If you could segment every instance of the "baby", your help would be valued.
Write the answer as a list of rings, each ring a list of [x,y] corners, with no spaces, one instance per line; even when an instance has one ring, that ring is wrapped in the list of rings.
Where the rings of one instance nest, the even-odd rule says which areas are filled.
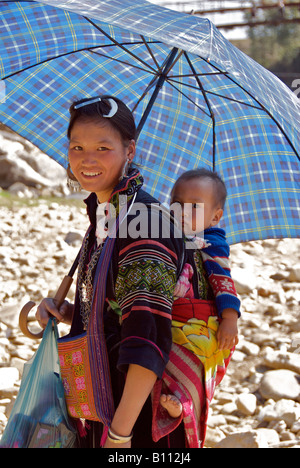
[[[204,169],[195,169],[182,174],[176,182],[171,193],[171,200],[173,212],[179,211],[179,220],[182,224],[182,228],[187,240],[187,262],[179,279],[174,293],[175,301],[179,297],[202,299],[197,290],[198,281],[193,281],[193,277],[203,276],[203,270],[195,271],[195,262],[190,261],[195,250],[199,249],[202,258],[201,263],[204,267],[216,306],[218,315],[220,319],[220,324],[216,335],[219,350],[233,349],[238,342],[238,329],[237,324],[240,313],[240,302],[230,275],[229,256],[229,247],[226,241],[224,230],[216,227],[222,217],[227,193],[225,185],[221,178],[214,172]],[[180,401],[174,396],[162,394],[160,400],[161,405],[167,410],[170,416],[177,417],[181,414],[182,408]],[[181,208],[176,211],[176,205]],[[190,250],[192,244],[194,251]]]

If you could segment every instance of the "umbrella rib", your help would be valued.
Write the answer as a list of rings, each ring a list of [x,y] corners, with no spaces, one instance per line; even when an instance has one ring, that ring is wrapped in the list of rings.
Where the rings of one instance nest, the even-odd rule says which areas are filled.
[[[164,68],[158,76],[157,82],[153,93],[151,97],[143,115],[138,125],[137,130],[137,140],[145,123],[152,108],[161,88],[162,88],[164,82],[166,81],[167,77],[165,71],[169,71],[171,65],[178,52],[178,48],[174,47],[171,51],[165,62]],[[147,90],[149,90],[149,86],[148,85]]]
[[[117,41],[104,31],[91,20],[89,18],[85,17],[83,17],[101,33],[110,40],[112,41],[112,43],[121,49],[126,53],[131,56],[136,60],[141,63],[145,66],[150,69],[154,72],[156,73],[156,70],[152,67],[129,50],[122,44]]]
[[[210,94],[221,98],[224,99],[241,104],[254,109],[262,110],[262,108],[258,106],[256,106],[252,104],[247,103],[236,99],[225,96],[222,95],[211,91],[206,91],[207,94]]]
[[[8,75],[1,78],[1,80],[5,80],[10,78],[23,72],[31,69],[38,66],[42,65],[42,64],[56,60],[60,58],[80,52],[88,51],[92,51],[95,47],[90,47],[92,48],[86,48],[75,50],[70,51],[63,54],[52,57],[36,63],[12,73]]]
[[[168,79],[167,81],[169,84],[171,86],[179,93],[183,96],[198,108],[201,112],[205,114],[206,116],[211,117],[211,115],[202,108],[194,101],[187,95],[183,92],[171,82],[172,81]]]
[[[151,71],[147,69],[137,66],[125,61],[120,60],[110,56],[103,54],[91,49],[90,52],[104,58],[109,59],[116,62],[123,64],[135,69],[144,71],[150,74],[156,74],[156,72],[155,71]]]
[[[227,76],[230,81],[231,81],[241,89],[247,94],[260,106],[259,109],[265,111],[267,115],[271,118],[278,127],[290,145],[300,162],[300,155],[296,149],[290,138],[287,134],[282,126],[275,118],[265,106],[261,103],[253,96],[251,92],[250,92],[244,88],[230,76],[228,74]],[[219,71],[221,71],[215,65],[211,64],[210,64],[212,67]]]
[[[227,75],[227,72],[209,72],[207,73],[196,73],[196,75],[192,74],[177,75],[173,75],[172,78],[182,78],[198,76],[198,77],[202,76],[206,76],[223,75]]]
[[[144,37],[144,36],[141,35],[142,40],[148,51],[152,58],[154,62],[157,67],[157,68],[159,71],[160,67],[150,47],[148,43]]]
[[[221,98],[224,99],[244,105],[255,109],[262,110],[262,108],[248,103],[243,102],[239,100],[232,98],[216,93],[212,91],[205,90],[205,93],[208,94],[216,96]],[[197,87],[186,83],[182,83],[173,79],[173,77],[171,78],[169,78],[168,81],[171,82],[177,83],[190,88],[191,89],[195,89],[195,90],[199,89]],[[191,77],[194,75],[189,75],[187,76]]]
[[[167,65],[169,57],[167,57],[163,64],[160,67],[158,63],[158,70],[156,74],[147,87],[135,105],[132,110],[132,112],[134,112],[139,104],[154,85],[158,78],[162,73],[166,76],[172,67],[182,55],[182,51],[176,58],[176,59],[168,69]],[[164,66],[166,66],[165,67],[164,71],[162,71]],[[149,53],[151,54],[150,50]]]
[[[197,75],[193,65],[190,60],[189,56],[185,51],[184,53],[185,57],[191,69],[191,70],[195,77],[195,79],[201,91],[207,106],[212,120],[213,140],[212,146],[213,148],[213,171],[215,171],[215,167],[216,145],[216,134],[215,129],[216,123],[214,113],[211,106],[205,90],[198,76]]]
[[[142,95],[141,95],[139,99],[136,103],[132,110],[132,112],[136,112],[135,111],[139,104],[144,98],[150,90],[154,85],[158,78],[158,75],[155,75],[144,91]]]

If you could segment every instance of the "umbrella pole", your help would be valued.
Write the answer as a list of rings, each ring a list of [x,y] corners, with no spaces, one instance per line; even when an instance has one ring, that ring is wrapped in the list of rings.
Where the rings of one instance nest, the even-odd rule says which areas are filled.
[[[54,301],[58,309],[61,306],[67,295],[69,291],[73,281],[73,277],[79,263],[80,251],[79,252],[68,274],[63,279],[55,295]],[[39,339],[43,337],[44,330],[36,334],[31,332],[28,328],[28,317],[29,313],[36,304],[32,301],[29,301],[22,309],[19,316],[19,326],[23,334],[28,337],[32,339]]]
[[[178,48],[173,48],[170,53],[164,68],[160,74],[159,78],[153,93],[142,117],[137,128],[137,140],[139,136],[145,123],[150,113],[156,99],[160,90],[162,87],[167,77],[167,73],[169,72],[172,67],[175,56],[176,57],[178,50]]]

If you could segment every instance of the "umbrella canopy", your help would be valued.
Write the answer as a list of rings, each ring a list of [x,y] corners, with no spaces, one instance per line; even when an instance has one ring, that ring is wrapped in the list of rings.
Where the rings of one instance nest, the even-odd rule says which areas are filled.
[[[31,1],[0,1],[0,64],[1,82],[0,121],[33,143],[63,166],[67,165],[67,143],[68,108],[74,100],[104,94],[112,94],[122,99],[133,110],[139,131],[137,162],[141,163],[147,190],[162,202],[168,202],[172,185],[182,172],[197,167],[205,167],[217,171],[227,183],[228,199],[222,223],[230,243],[277,237],[300,237],[300,101],[281,81],[229,43],[208,20],[165,9],[145,1],[127,0],[43,0],[39,2]]]

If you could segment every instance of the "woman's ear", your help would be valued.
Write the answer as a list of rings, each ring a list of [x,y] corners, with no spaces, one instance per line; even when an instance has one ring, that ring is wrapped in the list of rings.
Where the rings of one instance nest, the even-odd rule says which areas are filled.
[[[129,144],[127,148],[127,158],[129,162],[133,162],[132,161],[136,153],[136,145],[135,140],[130,140]]]

